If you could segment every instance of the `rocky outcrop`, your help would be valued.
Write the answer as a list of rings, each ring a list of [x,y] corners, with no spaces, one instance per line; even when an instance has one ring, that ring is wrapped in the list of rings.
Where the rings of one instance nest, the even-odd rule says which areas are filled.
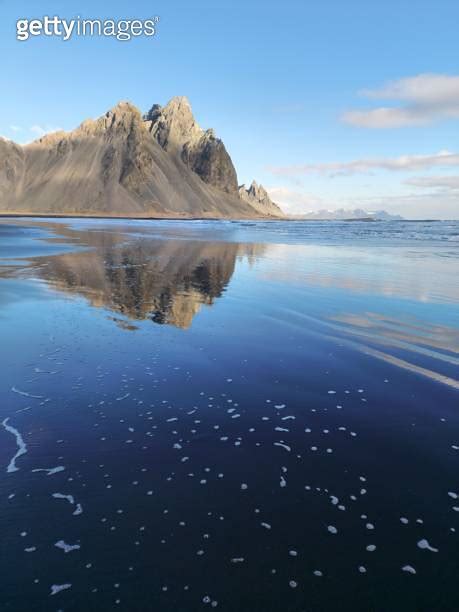
[[[178,96],[171,99],[165,107],[155,104],[145,116],[145,122],[151,133],[163,149],[171,154],[175,154],[179,156],[185,143],[197,141],[202,134],[202,130],[195,120],[188,99],[183,96]]]
[[[185,164],[193,171],[200,176],[203,181],[220,189],[228,193],[237,195],[238,191],[238,185],[236,172],[230,157],[222,141],[215,137],[213,130],[210,129],[203,133],[199,140],[194,143],[188,142],[183,146],[181,157]]]
[[[150,109],[145,118],[151,132],[163,149],[180,157],[183,162],[205,182],[218,188],[228,193],[237,194],[238,189],[237,176],[233,163],[222,141],[216,137],[212,129],[203,131],[194,118],[187,97],[174,97],[164,108],[156,104]]]
[[[212,130],[203,131],[196,122],[187,99],[181,96],[171,100],[164,108],[155,104],[143,118],[138,108],[128,102],[121,102],[98,119],[85,121],[74,131],[49,134],[23,147],[5,139],[0,140],[0,211],[13,213],[157,217],[206,217],[247,218],[263,216],[282,216],[280,209],[260,205],[256,198],[241,198],[238,191],[236,172],[222,141],[215,136]]]
[[[247,190],[244,184],[240,186],[238,192],[241,200],[245,201],[261,213],[277,216],[282,216],[282,212],[279,206],[272,201],[268,193],[262,185],[258,185],[254,179]]]

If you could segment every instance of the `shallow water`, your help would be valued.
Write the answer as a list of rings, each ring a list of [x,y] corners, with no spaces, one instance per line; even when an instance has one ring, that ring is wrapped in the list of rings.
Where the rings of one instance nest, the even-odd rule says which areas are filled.
[[[0,494],[2,529],[0,609],[5,610],[152,610],[188,612],[213,608],[234,612],[377,611],[456,611],[459,607],[457,580],[459,569],[459,223],[212,222],[9,219],[0,222]]]

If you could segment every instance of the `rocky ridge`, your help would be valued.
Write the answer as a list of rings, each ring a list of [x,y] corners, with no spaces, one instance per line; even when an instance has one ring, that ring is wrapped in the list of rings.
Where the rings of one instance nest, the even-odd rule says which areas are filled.
[[[203,130],[195,120],[188,100],[184,97],[176,97],[163,107],[154,104],[145,116],[130,102],[121,102],[96,120],[88,119],[72,132],[54,132],[24,146],[0,138],[0,212],[8,213],[157,217],[223,217],[227,218],[282,217],[283,213],[269,198],[261,186],[244,194],[238,187],[236,171],[223,142],[210,130]]]

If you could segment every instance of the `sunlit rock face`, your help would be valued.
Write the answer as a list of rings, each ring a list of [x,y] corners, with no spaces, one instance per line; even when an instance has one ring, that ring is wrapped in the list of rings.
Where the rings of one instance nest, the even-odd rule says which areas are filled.
[[[148,126],[157,141],[164,150],[180,159],[205,182],[223,191],[237,196],[238,188],[236,171],[229,155],[222,141],[216,137],[212,129],[204,131],[195,120],[188,99],[183,96],[173,98],[163,109],[160,105],[155,104],[145,117]]]
[[[24,146],[0,138],[0,212],[55,215],[184,218],[245,218],[283,216],[277,207],[258,207],[257,203],[240,197],[235,168],[223,143],[211,130],[204,131],[195,121],[188,100],[182,96],[173,99],[164,107],[155,104],[144,117],[131,102],[121,102],[97,119],[88,119],[72,132],[57,131]]]

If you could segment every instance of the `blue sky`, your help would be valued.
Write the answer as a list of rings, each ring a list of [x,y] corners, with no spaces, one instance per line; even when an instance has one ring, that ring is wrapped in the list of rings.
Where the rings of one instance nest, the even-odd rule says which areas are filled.
[[[214,127],[231,154],[241,183],[257,179],[270,189],[273,196],[289,210],[297,212],[325,208],[381,208],[410,217],[459,218],[459,38],[457,34],[459,3],[455,0],[404,0],[380,2],[354,0],[250,1],[151,1],[111,2],[72,0],[43,2],[0,0],[0,52],[3,83],[1,101],[0,134],[19,142],[30,141],[43,131],[55,128],[72,129],[85,118],[98,116],[125,98],[146,111],[154,102],[165,103],[174,95],[187,95],[202,127]],[[74,38],[66,42],[54,37],[36,37],[22,43],[15,39],[17,18],[40,18],[45,15],[67,18],[144,19],[160,15],[157,36],[122,42],[107,38]]]

